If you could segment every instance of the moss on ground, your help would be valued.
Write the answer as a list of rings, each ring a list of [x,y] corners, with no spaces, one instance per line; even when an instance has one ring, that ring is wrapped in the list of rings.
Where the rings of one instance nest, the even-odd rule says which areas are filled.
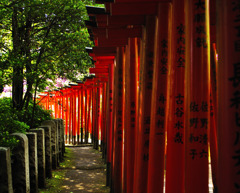
[[[64,160],[61,164],[60,162],[60,166],[57,170],[53,170],[52,174],[52,178],[46,180],[46,184],[47,184],[45,189],[40,189],[39,192],[42,193],[56,193],[61,191],[62,189],[62,185],[65,175],[67,171],[67,168],[71,168],[74,164],[74,154],[72,150],[72,149],[66,147],[66,151],[64,155]]]

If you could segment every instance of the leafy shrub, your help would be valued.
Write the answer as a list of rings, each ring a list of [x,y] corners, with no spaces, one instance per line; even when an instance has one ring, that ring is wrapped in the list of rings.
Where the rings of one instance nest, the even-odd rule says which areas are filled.
[[[20,112],[17,112],[18,118],[20,121],[24,122],[32,128],[35,128],[39,126],[43,121],[52,119],[51,115],[51,111],[49,110],[44,110],[41,106],[36,104],[34,108],[34,102],[32,101],[34,100],[30,101],[27,109]],[[33,108],[34,110],[34,115],[33,112]]]
[[[11,133],[18,132],[24,133],[29,127],[26,123],[19,121],[15,111],[13,109],[11,103],[11,99],[9,98],[4,98],[0,99],[0,146],[8,147],[12,147],[11,148],[15,145],[16,145],[17,141],[15,138],[10,135]]]
[[[50,112],[50,111],[43,110],[39,105],[36,105],[35,108],[34,112],[34,116],[32,116],[33,110],[33,101],[31,101],[29,105],[27,110],[20,111],[16,111],[16,110],[12,108],[12,103],[10,98],[4,98],[0,99],[0,146],[13,148],[17,143],[17,140],[12,136],[9,134],[16,132],[24,133],[30,129],[30,124],[33,123],[31,127],[36,127],[40,125],[42,121],[51,119]]]

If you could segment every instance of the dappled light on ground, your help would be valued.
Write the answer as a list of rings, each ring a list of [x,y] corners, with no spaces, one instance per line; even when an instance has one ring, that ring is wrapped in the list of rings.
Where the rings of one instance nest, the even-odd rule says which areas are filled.
[[[89,192],[98,193],[109,193],[110,191],[109,187],[106,187],[106,167],[101,158],[101,153],[98,152],[92,149],[92,147],[75,147],[71,148],[75,155],[74,158],[74,166],[72,167],[67,168],[67,171],[63,182],[62,189],[61,193],[91,193]]]

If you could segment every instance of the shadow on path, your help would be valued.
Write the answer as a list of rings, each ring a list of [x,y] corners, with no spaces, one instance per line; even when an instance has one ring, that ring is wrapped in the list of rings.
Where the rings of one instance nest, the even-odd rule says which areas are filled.
[[[106,167],[101,157],[102,155],[101,153],[91,147],[87,146],[89,147],[69,147],[67,148],[71,148],[74,154],[73,162],[74,164],[72,168],[67,168],[67,169],[64,180],[63,181],[63,185],[61,193],[91,193],[89,192],[96,193],[109,193],[110,189],[106,186]]]

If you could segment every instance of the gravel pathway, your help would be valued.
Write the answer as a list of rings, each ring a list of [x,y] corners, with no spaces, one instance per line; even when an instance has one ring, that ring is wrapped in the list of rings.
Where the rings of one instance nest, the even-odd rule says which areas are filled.
[[[101,157],[102,155],[101,153],[95,150],[91,147],[68,147],[73,150],[74,154],[74,165],[72,168],[68,168],[65,177],[63,184],[63,191],[60,192],[62,193],[109,193],[110,191],[108,187],[106,187],[106,167]]]

